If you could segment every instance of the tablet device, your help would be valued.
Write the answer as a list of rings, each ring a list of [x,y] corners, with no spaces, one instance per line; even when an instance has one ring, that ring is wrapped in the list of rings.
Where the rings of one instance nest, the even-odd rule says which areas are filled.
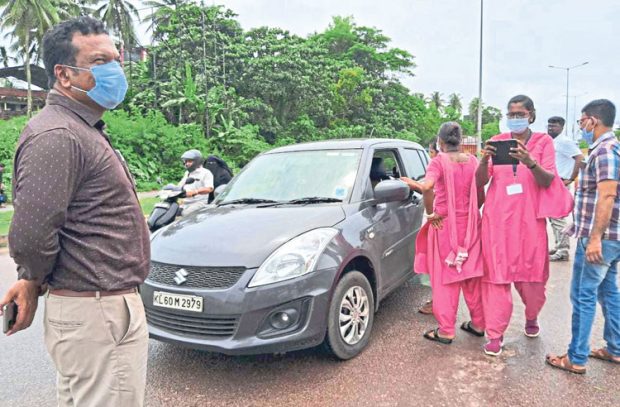
[[[488,143],[496,148],[496,155],[492,157],[492,161],[493,165],[516,165],[520,162],[517,159],[510,156],[511,148],[518,148],[517,140],[513,139],[506,140],[490,141]]]

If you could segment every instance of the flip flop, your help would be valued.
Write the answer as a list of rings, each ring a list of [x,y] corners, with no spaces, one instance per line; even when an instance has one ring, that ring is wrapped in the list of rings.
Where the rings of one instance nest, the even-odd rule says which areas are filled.
[[[471,325],[472,321],[469,321],[465,322],[459,327],[463,330],[477,337],[482,337],[486,334],[484,332],[480,332],[473,329]]]
[[[424,315],[431,315],[433,314],[432,305],[432,300],[428,300],[418,311],[418,312]]]
[[[611,354],[604,348],[599,348],[601,349],[596,349],[591,351],[589,355],[589,357],[609,362],[615,364],[620,364],[620,360],[615,360]]]
[[[569,358],[567,354],[558,356],[546,355],[545,362],[552,367],[562,370],[577,374],[586,374],[586,367],[577,367],[571,363]]]
[[[438,342],[447,345],[452,343],[454,339],[444,338],[439,336],[439,328],[435,328],[437,329],[432,329],[424,333],[423,337],[429,340]]]

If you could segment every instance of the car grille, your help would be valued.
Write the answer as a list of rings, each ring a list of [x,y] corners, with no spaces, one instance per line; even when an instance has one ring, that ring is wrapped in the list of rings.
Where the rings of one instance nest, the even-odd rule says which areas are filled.
[[[202,315],[198,316],[192,316],[176,314],[162,310],[150,308],[145,308],[147,321],[151,325],[173,333],[194,336],[211,336],[220,338],[233,336],[238,324],[239,316],[234,316],[223,317]]]
[[[187,271],[186,282],[181,285],[184,287],[220,289],[232,287],[241,277],[246,270],[244,267],[203,267],[183,266],[173,265],[155,262],[152,261],[148,280],[165,285],[178,286],[174,280],[176,272],[182,268]]]

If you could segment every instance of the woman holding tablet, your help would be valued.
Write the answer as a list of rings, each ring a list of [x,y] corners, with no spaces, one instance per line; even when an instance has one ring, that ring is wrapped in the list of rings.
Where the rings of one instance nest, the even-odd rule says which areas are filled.
[[[524,95],[517,95],[508,102],[507,122],[510,132],[497,135],[487,142],[476,174],[477,184],[479,188],[489,183],[482,220],[482,249],[484,261],[484,273],[482,289],[487,336],[489,340],[484,349],[486,354],[497,356],[502,350],[504,333],[508,326],[512,312],[512,301],[511,286],[514,285],[525,305],[525,336],[537,337],[540,331],[538,316],[546,300],[545,285],[549,276],[549,261],[546,225],[546,217],[559,217],[568,215],[572,209],[572,197],[559,178],[555,165],[555,155],[552,138],[544,133],[534,133],[529,128],[536,118],[533,100]]]

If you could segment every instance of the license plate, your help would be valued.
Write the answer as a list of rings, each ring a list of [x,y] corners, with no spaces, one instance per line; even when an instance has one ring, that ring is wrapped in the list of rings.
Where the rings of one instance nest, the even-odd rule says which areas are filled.
[[[153,296],[153,305],[159,307],[175,309],[196,312],[202,312],[203,308],[203,298],[199,296],[167,293],[167,292],[154,291]]]

